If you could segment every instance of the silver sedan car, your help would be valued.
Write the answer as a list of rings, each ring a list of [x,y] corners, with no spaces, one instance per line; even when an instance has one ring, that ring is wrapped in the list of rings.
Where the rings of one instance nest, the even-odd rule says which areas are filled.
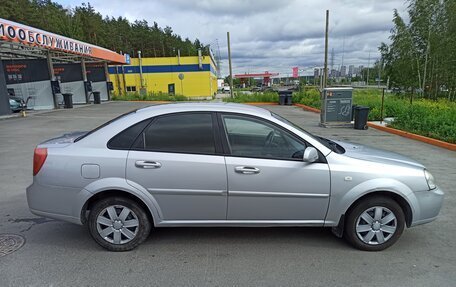
[[[37,215],[87,225],[91,235],[100,246],[113,251],[132,250],[145,240],[153,227],[198,226],[307,226],[331,227],[335,236],[344,237],[356,248],[371,251],[383,250],[396,242],[405,228],[433,221],[437,217],[442,205],[443,193],[435,184],[433,176],[420,164],[401,155],[364,146],[331,140],[313,135],[270,111],[256,107],[237,104],[207,103],[184,103],[152,106],[127,113],[89,132],[67,134],[40,144],[35,149],[33,167],[33,184],[27,188],[27,198],[31,212]]]

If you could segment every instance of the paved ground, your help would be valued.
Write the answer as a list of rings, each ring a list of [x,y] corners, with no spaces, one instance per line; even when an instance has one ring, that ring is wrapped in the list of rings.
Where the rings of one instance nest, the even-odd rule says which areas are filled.
[[[115,116],[145,104],[116,102],[95,106],[38,114],[30,117],[0,120],[0,233],[14,233],[24,235],[27,243],[17,252],[0,258],[0,286],[104,286],[108,285],[123,286],[305,286],[456,286],[456,208],[456,153],[429,145],[371,129],[364,131],[348,129],[325,129],[317,126],[319,115],[293,107],[267,107],[313,132],[333,138],[374,145],[385,149],[402,153],[422,162],[433,172],[439,185],[446,191],[446,200],[440,217],[433,223],[406,230],[400,240],[391,248],[382,252],[370,253],[354,250],[343,241],[336,238],[325,228],[172,228],[160,229],[153,233],[145,243],[135,250],[127,253],[111,253],[100,248],[90,237],[85,227],[36,217],[28,211],[24,189],[32,182],[32,151],[36,144],[48,138],[73,130],[88,130]]]

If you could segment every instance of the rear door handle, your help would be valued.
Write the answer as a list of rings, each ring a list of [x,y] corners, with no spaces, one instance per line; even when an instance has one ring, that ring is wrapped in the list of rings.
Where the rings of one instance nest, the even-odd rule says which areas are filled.
[[[140,160],[135,162],[135,166],[139,168],[148,169],[156,169],[161,167],[161,163],[153,161],[146,161]]]
[[[235,172],[245,174],[256,174],[260,173],[260,169],[256,168],[257,167],[240,166],[239,167],[235,167]]]

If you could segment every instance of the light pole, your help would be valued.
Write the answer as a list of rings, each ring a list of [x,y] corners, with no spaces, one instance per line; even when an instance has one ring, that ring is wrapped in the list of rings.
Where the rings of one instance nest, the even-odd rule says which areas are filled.
[[[324,75],[322,87],[325,88],[326,88],[327,84],[328,72],[328,39],[329,21],[329,10],[326,10],[326,20],[325,39],[325,46],[324,65]]]
[[[227,32],[227,36],[228,54],[229,61],[230,79],[230,95],[232,99],[233,97],[233,79],[232,66],[231,57],[230,40],[230,34],[231,33]]]

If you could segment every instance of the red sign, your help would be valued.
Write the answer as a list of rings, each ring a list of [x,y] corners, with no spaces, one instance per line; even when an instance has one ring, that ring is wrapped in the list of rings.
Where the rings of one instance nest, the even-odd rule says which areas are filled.
[[[293,78],[297,78],[299,77],[298,74],[298,67],[293,67],[292,70],[292,76]]]

